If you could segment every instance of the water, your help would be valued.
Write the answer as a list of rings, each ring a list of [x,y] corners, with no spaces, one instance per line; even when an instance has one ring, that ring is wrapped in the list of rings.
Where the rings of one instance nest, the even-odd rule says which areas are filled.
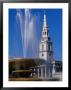
[[[19,20],[20,25],[21,39],[22,42],[20,43],[22,44],[23,56],[25,58],[38,58],[38,48],[39,50],[38,45],[39,47],[38,43],[38,39],[36,29],[37,31],[36,26],[37,21],[36,23],[35,18],[31,13],[31,10],[29,9],[25,9],[25,12],[24,17],[22,12],[21,14],[21,10],[17,10],[17,14],[15,15],[17,15],[17,19]]]
[[[17,12],[16,16],[18,20],[17,20],[20,25],[19,24],[20,28],[21,36],[22,41],[21,39],[22,43],[21,41],[22,47],[23,50],[23,39],[24,41],[23,36],[23,29],[24,31],[23,27],[24,29],[23,24],[23,19],[22,15],[21,10],[17,10]],[[23,51],[23,57],[24,55],[24,49]]]

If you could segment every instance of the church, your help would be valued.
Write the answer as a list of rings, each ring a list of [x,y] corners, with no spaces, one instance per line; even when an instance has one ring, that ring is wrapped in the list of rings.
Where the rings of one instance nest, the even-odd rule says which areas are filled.
[[[47,62],[52,62],[53,60],[53,55],[52,44],[50,36],[49,38],[49,33],[48,26],[46,20],[46,15],[44,13],[44,16],[43,27],[41,40],[39,46],[39,58],[43,59]]]

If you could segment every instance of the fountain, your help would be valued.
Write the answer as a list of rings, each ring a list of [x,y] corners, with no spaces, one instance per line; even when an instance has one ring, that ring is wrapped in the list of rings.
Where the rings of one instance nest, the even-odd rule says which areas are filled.
[[[33,17],[30,11],[30,9],[25,9],[25,17],[23,18],[21,14],[22,14],[21,11],[22,10],[17,10],[17,19],[19,20],[20,24],[20,28],[22,43],[23,57],[26,58],[37,58],[38,56],[38,41],[37,36],[35,22],[36,24],[34,16]],[[28,52],[29,50],[30,52],[31,53]],[[23,24],[23,22],[24,22],[24,23]]]
[[[36,24],[34,16],[33,17],[29,9],[25,9],[25,13],[23,17],[23,13],[21,12],[21,10],[16,10],[17,13],[16,13],[16,20],[17,20],[17,24],[19,22],[20,30],[19,31],[21,35],[20,36],[21,36],[22,52],[23,54],[22,55],[23,55],[23,58],[15,58],[12,60],[12,63],[14,63],[13,67],[15,65],[15,69],[12,71],[12,73],[18,74],[17,77],[21,77],[20,73],[23,73],[24,76],[24,72],[27,75],[26,72],[28,73],[28,71],[23,71],[24,69],[23,68],[25,68],[25,70],[29,70],[29,67],[32,67],[32,65],[33,63],[31,64],[31,66],[28,67],[28,69],[26,69],[27,68],[27,64],[29,64],[29,60],[31,62],[32,59],[32,62],[35,61],[36,58],[38,58],[38,46],[40,46],[38,45],[38,39],[37,39],[36,27],[35,24]],[[24,63],[24,61],[25,61],[25,63],[27,62],[28,63],[23,65],[23,68],[19,68],[22,67],[22,63]],[[30,71],[29,75],[33,72]],[[9,65],[11,65],[11,62],[9,62]],[[33,67],[36,65],[33,65]],[[17,26],[17,28],[19,27]],[[17,60],[15,61],[15,60]],[[17,53],[17,52],[16,52]],[[11,61],[11,60],[10,60]],[[26,61],[25,60],[26,60]],[[35,62],[36,63],[36,62]]]
[[[21,40],[22,52],[22,56],[23,54],[22,58],[16,58],[10,59],[9,64],[11,66],[13,66],[8,70],[11,70],[10,75],[11,73],[12,77],[18,78],[23,77],[29,77],[34,76],[30,74],[36,74],[37,70],[37,67],[42,76],[43,76],[43,73],[40,72],[44,72],[43,71],[43,67],[45,69],[45,73],[44,77],[45,75],[47,79],[46,71],[47,72],[46,62],[40,59],[39,60],[38,54],[39,56],[39,50],[38,52],[39,48],[38,38],[37,35],[38,37],[36,30],[38,31],[36,27],[37,27],[36,25],[37,21],[36,23],[37,19],[35,22],[35,17],[31,14],[31,10],[29,9],[25,9],[24,12],[24,17],[23,14],[21,11],[22,10],[16,10],[16,17],[17,23],[20,23],[18,24],[17,25],[17,32],[20,32]],[[41,61],[45,64],[44,65],[37,64],[37,62],[40,63]],[[19,24],[20,28],[18,30],[18,26]],[[36,66],[38,65],[38,67]],[[17,42],[18,44],[18,41]],[[16,47],[17,49],[17,46]],[[17,54],[17,51],[16,52]],[[41,71],[40,70],[41,68]]]

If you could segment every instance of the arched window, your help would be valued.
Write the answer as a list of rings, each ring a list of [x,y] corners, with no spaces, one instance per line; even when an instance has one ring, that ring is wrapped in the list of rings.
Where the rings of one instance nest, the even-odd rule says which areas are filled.
[[[50,44],[48,44],[48,51],[50,51]]]
[[[44,45],[42,43],[42,50],[44,50]]]
[[[43,56],[44,56],[43,52],[42,55]]]
[[[46,31],[45,34],[46,36]]]

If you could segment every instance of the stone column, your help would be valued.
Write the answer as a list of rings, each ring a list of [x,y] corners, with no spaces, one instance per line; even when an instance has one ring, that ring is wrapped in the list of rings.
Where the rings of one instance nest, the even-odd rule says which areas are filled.
[[[47,66],[49,67],[48,70],[48,78],[50,79],[51,74],[50,69],[51,69],[51,65]]]
[[[45,79],[47,76],[47,69],[45,65]]]
[[[43,67],[41,65],[41,78],[43,78]]]
[[[39,66],[37,69],[37,74],[39,79]]]
[[[53,64],[52,75],[54,78],[55,70],[55,61]]]

